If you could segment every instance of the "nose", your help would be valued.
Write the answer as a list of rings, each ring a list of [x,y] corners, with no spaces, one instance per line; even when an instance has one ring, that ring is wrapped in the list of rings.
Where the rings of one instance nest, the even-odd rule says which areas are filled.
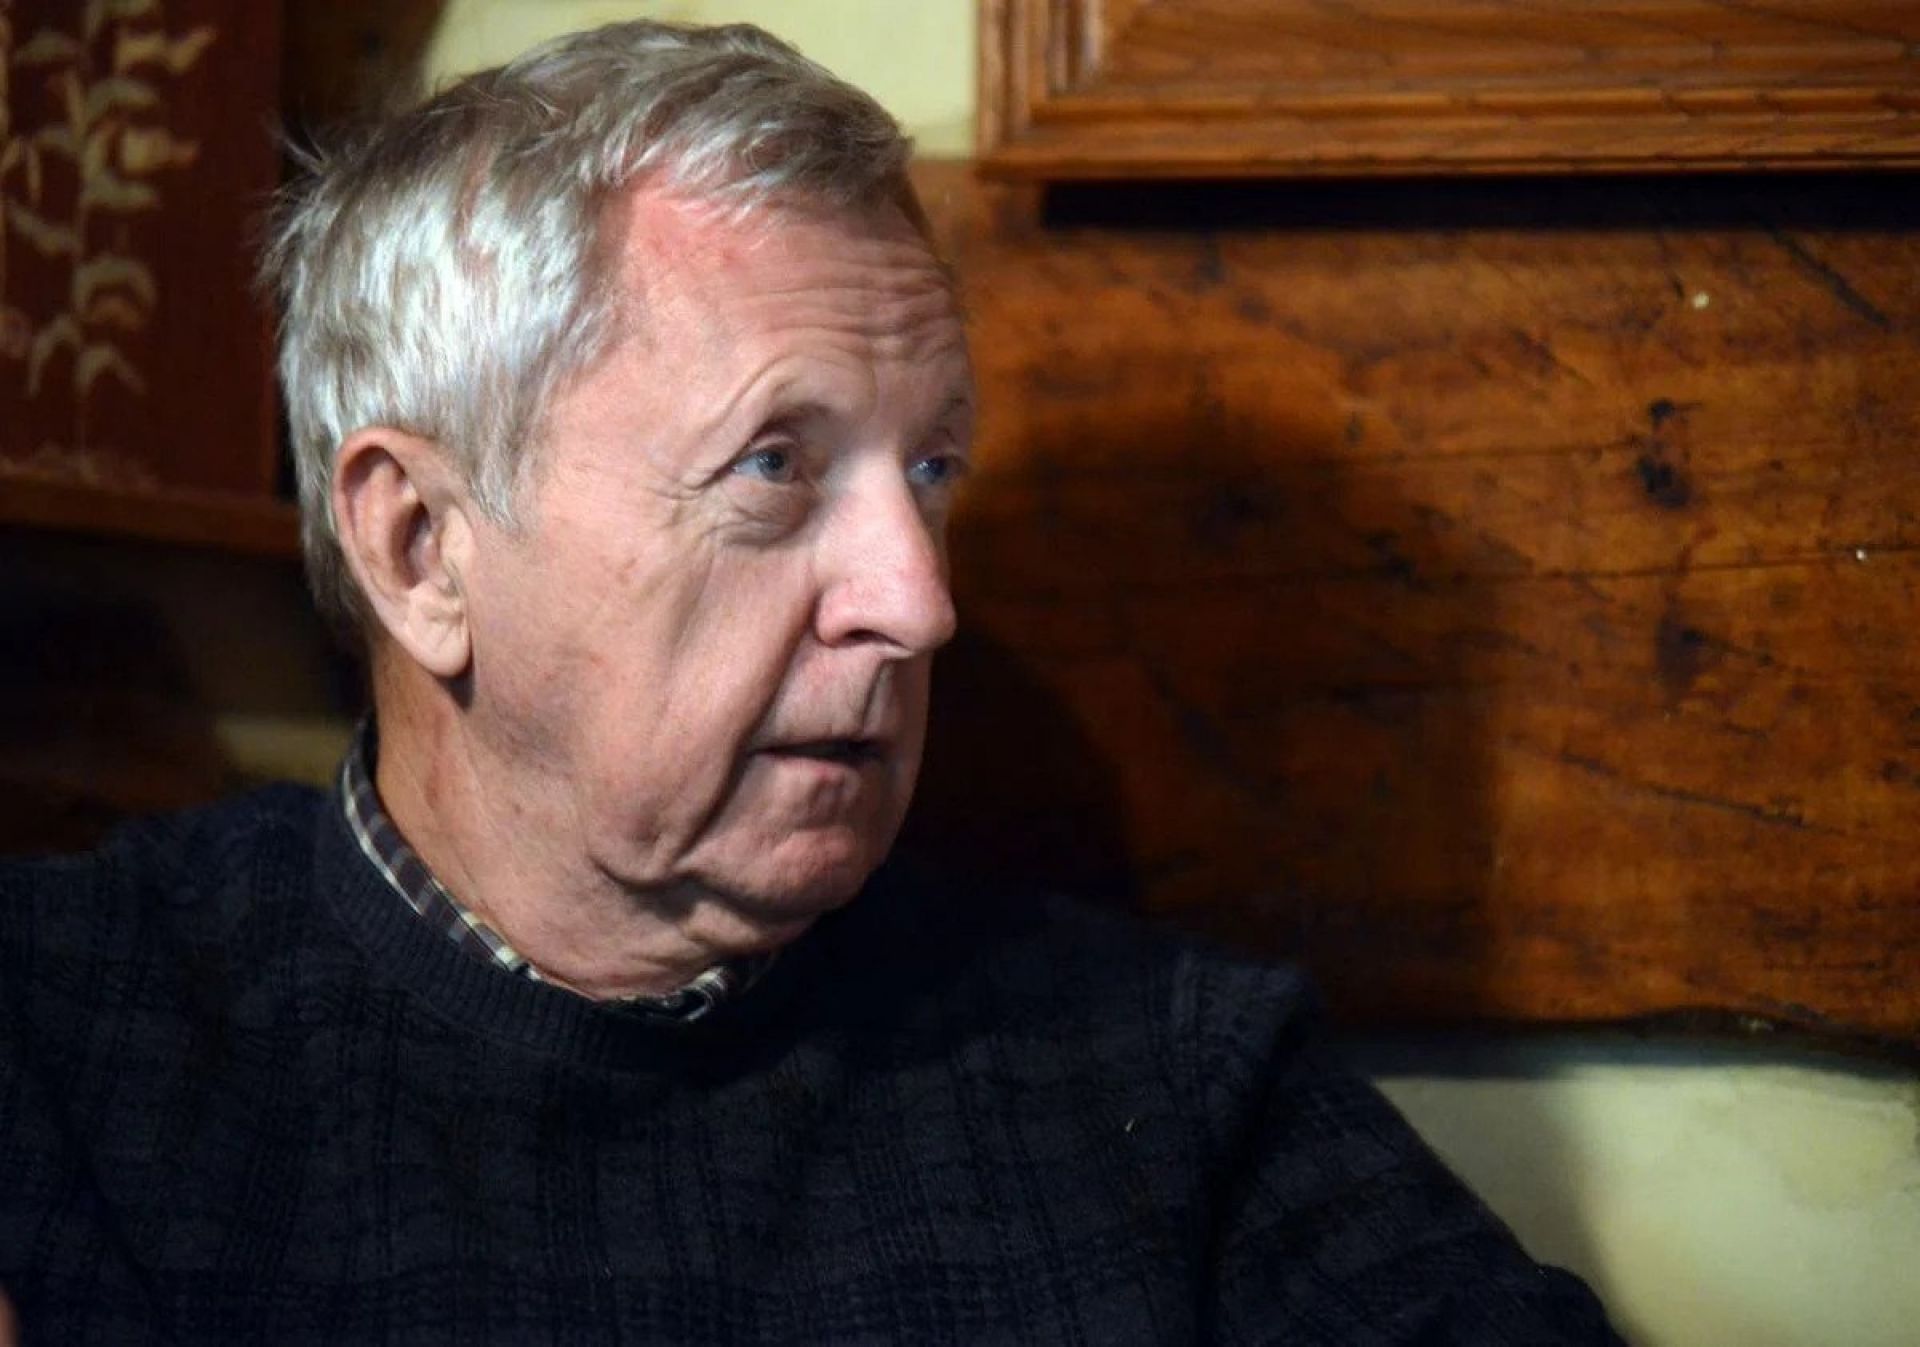
[[[844,501],[827,545],[826,574],[818,611],[818,635],[828,645],[875,643],[892,648],[888,653],[904,658],[932,652],[953,637],[956,617],[946,576],[945,555],[939,524],[924,517],[908,485],[897,477]]]

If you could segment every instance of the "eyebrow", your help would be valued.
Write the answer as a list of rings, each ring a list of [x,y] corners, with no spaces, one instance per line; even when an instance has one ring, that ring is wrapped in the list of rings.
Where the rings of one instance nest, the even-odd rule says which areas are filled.
[[[977,417],[977,401],[971,387],[952,393],[927,423],[925,433],[931,433],[935,430],[958,421],[970,422]]]
[[[946,420],[957,412],[963,412],[970,415],[977,411],[977,401],[973,390],[970,386],[950,394],[933,419],[935,423]]]

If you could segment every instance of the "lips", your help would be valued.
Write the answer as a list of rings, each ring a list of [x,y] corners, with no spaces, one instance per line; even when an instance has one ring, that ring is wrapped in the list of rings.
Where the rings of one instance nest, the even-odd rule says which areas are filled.
[[[802,741],[772,746],[764,751],[777,756],[803,758],[852,766],[858,766],[879,761],[884,755],[884,743],[877,739],[854,737],[837,737]]]

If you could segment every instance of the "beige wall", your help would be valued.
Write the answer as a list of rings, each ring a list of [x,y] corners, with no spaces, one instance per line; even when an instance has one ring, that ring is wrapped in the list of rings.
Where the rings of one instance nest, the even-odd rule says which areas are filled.
[[[1737,1344],[1741,1347],[1883,1347],[1920,1342],[1920,1083],[1912,1075],[1777,1053],[1757,1053],[1591,1035],[1522,1046],[1490,1040],[1418,1053],[1399,1050],[1384,1064],[1363,1053],[1362,1063],[1442,1155],[1513,1225],[1536,1256],[1577,1269],[1602,1291],[1618,1324],[1636,1342],[1648,1344]]]
[[[546,37],[633,16],[701,22],[751,22],[782,36],[831,69],[867,89],[913,131],[922,153],[934,156],[966,155],[973,144],[974,0],[450,0],[426,58],[429,82],[502,61]]]
[[[1775,1055],[1766,1059],[1691,1046],[1588,1037],[1517,1048],[1496,1040],[1411,1052],[1374,1046],[1364,1057],[1389,1094],[1542,1256],[1576,1267],[1599,1287],[1634,1340],[1651,1344],[1848,1344],[1857,1347],[1920,1341],[1920,1084],[1913,1076]],[[974,0],[452,0],[429,55],[434,78],[500,60],[552,33],[632,15],[761,22],[881,98],[935,154],[965,154],[971,145]]]

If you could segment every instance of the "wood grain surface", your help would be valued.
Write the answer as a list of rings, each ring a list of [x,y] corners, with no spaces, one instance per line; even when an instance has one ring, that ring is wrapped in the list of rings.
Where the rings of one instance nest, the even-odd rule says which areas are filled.
[[[1040,178],[1223,175],[1457,173],[1920,164],[1920,8],[1903,0],[1780,0],[1763,6],[1726,0],[1636,0],[1632,3],[1536,3],[1530,0],[1136,0],[981,0],[981,147],[986,164],[997,173]]]
[[[1911,182],[1862,178],[1063,189],[1049,195],[982,184],[953,164],[925,170],[927,200],[965,283],[985,408],[982,445],[953,560],[965,635],[938,671],[934,737],[913,835],[960,860],[1111,894],[1242,942],[1305,957],[1352,1021],[1589,1020],[1698,1011],[1920,1043],[1920,649],[1912,619],[1920,564],[1920,237]]]

